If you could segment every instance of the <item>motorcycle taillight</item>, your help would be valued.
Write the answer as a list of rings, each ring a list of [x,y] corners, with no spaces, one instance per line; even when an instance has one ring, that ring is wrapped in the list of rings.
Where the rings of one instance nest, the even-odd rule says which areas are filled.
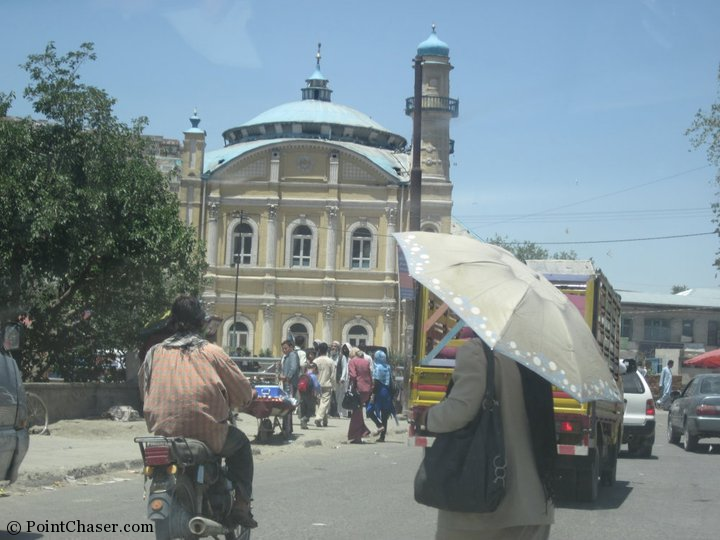
[[[144,450],[144,461],[145,465],[154,466],[171,464],[170,446],[166,445],[156,445],[154,446],[146,446]]]

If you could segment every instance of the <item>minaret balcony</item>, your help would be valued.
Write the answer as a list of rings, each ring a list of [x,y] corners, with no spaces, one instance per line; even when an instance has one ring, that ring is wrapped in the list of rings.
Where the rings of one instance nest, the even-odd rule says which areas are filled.
[[[441,96],[430,96],[424,95],[422,98],[422,110],[428,110],[449,112],[454,119],[459,115],[459,100],[457,99]],[[406,106],[405,111],[406,115],[411,116],[414,110],[414,97],[406,98]]]

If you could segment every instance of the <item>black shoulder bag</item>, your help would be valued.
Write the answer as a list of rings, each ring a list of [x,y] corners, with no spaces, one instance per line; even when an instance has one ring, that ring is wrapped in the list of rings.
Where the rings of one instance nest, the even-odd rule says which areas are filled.
[[[495,364],[493,352],[483,343],[487,358],[487,373],[486,392],[476,417],[464,427],[452,432],[438,434],[432,446],[426,448],[423,460],[415,477],[414,486],[415,500],[421,504],[448,511],[474,513],[484,513],[493,512],[501,502],[505,494],[506,460],[500,405],[495,396],[494,372]]]

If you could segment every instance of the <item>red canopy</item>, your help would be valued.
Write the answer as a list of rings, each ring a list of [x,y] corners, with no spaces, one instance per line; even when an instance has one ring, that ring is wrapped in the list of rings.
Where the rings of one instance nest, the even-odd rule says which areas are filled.
[[[687,366],[701,368],[720,368],[720,349],[710,351],[706,352],[687,361],[682,365]]]

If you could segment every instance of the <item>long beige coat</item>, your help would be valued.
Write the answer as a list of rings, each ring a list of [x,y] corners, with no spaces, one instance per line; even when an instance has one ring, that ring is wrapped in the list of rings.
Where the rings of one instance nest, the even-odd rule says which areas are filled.
[[[438,520],[438,537],[442,537],[441,531],[480,531],[530,525],[548,525],[554,522],[554,506],[546,500],[533,458],[529,428],[525,409],[520,372],[515,362],[496,355],[495,370],[496,396],[500,400],[505,442],[507,465],[506,495],[497,510],[492,513],[480,514],[439,511]],[[487,362],[480,339],[473,339],[458,350],[453,378],[454,386],[448,398],[429,409],[427,421],[427,430],[438,433],[453,431],[462,427],[472,420],[478,411],[484,394]]]

